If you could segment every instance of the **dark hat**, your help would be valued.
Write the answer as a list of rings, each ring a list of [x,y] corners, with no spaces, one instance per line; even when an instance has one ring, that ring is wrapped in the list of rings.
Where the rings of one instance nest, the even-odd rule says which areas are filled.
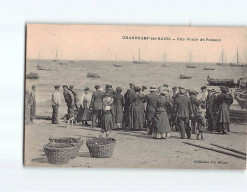
[[[186,88],[180,86],[177,88],[181,89],[185,89]]]
[[[122,88],[121,87],[117,87],[116,90],[116,91],[121,93],[122,92]]]
[[[150,91],[156,91],[156,87],[154,86],[150,86]]]
[[[87,86],[84,90],[84,91],[88,91],[89,89]]]
[[[108,88],[112,88],[112,85],[108,85]]]
[[[168,85],[166,84],[161,85],[164,87],[168,87]]]
[[[107,88],[110,86],[107,84],[104,86]]]
[[[133,86],[136,85],[132,82],[133,83],[129,83],[129,85]]]
[[[186,89],[182,88],[179,88],[179,93],[181,94],[185,94],[186,93]]]
[[[63,85],[63,88],[68,88],[68,86],[67,85]]]
[[[229,88],[225,86],[221,86],[220,88],[222,92],[226,93],[229,92]]]
[[[147,87],[147,86],[143,85],[142,87],[142,91],[143,91],[148,88]]]
[[[203,86],[202,85],[201,90],[207,89],[207,86]]]
[[[36,88],[36,85],[32,85],[32,89]]]
[[[179,89],[175,86],[171,88],[174,90],[176,90]]]
[[[54,88],[56,89],[60,88],[60,85],[55,85]]]
[[[101,87],[99,85],[95,85],[95,88],[98,89]]]
[[[75,87],[72,85],[70,85],[69,88],[72,89]]]
[[[137,86],[134,86],[134,90],[137,91],[141,90],[141,88]]]
[[[190,89],[189,92],[189,94],[192,94],[197,95],[198,93],[196,90],[192,89]]]

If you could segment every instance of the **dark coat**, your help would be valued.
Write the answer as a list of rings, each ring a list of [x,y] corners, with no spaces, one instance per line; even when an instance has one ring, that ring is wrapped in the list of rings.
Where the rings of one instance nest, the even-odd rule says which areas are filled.
[[[200,104],[196,97],[193,95],[190,96],[190,97],[192,109],[192,114],[195,116],[193,117],[197,116],[199,109]]]
[[[168,116],[167,111],[171,106],[172,108],[172,103],[169,101],[168,101],[166,97],[159,97],[156,102],[156,106],[155,114],[153,118],[152,125],[153,123],[153,129],[154,133],[167,133],[171,131],[171,129]]]
[[[75,98],[73,94],[70,90],[65,91],[67,92],[63,92],[64,97],[65,101],[66,102],[68,107],[74,106],[75,104]]]
[[[94,92],[92,96],[90,107],[94,109],[95,110],[102,110],[103,106],[104,91],[103,93],[101,90],[98,90]]]
[[[141,94],[134,93],[134,100],[131,107],[132,107],[130,114],[131,114],[130,119],[130,124],[129,128],[136,130],[140,130],[143,129],[144,124],[145,120],[144,107],[143,99],[145,99],[145,95]]]
[[[207,113],[209,113],[212,117],[214,115],[215,111],[215,102],[217,97],[215,97],[217,96],[213,94],[210,96],[208,95],[206,99],[206,107]]]
[[[118,93],[117,93],[113,95],[113,100],[114,98],[113,105],[113,106],[115,110],[115,122],[118,123],[122,123],[123,117],[123,107],[125,104],[125,100],[122,94]]]
[[[229,93],[225,94],[227,93],[222,93],[218,96],[216,101],[219,107],[219,110],[218,123],[230,123],[230,106],[233,102],[233,98],[231,94]]]
[[[181,95],[175,99],[175,103],[174,104],[176,112],[178,118],[189,118],[190,116],[193,112],[190,98],[184,95]]]
[[[151,121],[155,113],[156,108],[157,104],[157,101],[159,97],[158,94],[154,93],[156,92],[151,92],[151,93],[146,95],[147,104],[146,111],[146,119],[149,121]]]
[[[114,97],[113,96],[116,92],[112,89],[106,89],[105,92],[105,94],[109,94],[110,97]]]

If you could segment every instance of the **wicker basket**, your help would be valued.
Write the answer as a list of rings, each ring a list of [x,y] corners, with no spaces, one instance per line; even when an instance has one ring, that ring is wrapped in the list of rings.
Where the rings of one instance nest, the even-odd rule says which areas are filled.
[[[61,143],[72,144],[70,145],[75,146],[72,151],[68,154],[70,159],[71,159],[75,158],[78,154],[78,152],[83,144],[83,141],[81,137],[76,138],[72,137],[66,137],[62,138],[49,138],[50,142],[53,143]]]
[[[75,152],[76,149],[77,151],[78,145],[74,146],[70,144],[64,143],[48,143],[48,144],[44,146],[44,150],[46,155],[48,159],[48,162],[52,164],[65,164],[69,162],[69,160],[71,157]]]
[[[110,158],[112,156],[113,152],[116,142],[116,140],[112,138],[92,138],[87,141],[86,144],[89,150],[90,154],[91,157],[96,158]]]

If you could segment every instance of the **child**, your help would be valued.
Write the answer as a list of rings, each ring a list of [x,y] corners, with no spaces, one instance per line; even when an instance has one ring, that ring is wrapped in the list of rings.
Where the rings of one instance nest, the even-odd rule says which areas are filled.
[[[201,140],[204,140],[203,135],[203,131],[205,131],[206,123],[206,119],[205,119],[203,110],[200,106],[199,109],[198,113],[196,117],[197,127],[198,132],[197,133],[197,140],[199,140],[199,136],[201,135]]]

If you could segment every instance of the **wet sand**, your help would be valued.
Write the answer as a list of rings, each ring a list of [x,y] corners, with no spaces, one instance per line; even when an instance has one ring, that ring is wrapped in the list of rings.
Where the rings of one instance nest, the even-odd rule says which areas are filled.
[[[116,144],[112,158],[104,158],[100,159],[96,158],[91,158],[86,145],[86,140],[91,137],[99,136],[100,132],[99,128],[82,127],[81,123],[74,126],[66,128],[62,122],[59,124],[55,125],[46,120],[35,120],[34,124],[26,125],[25,132],[25,140],[29,140],[25,144],[25,166],[70,167],[101,168],[166,168],[173,169],[177,168],[182,169],[246,169],[246,161],[238,158],[184,144],[183,142],[187,142],[226,151],[222,149],[210,145],[211,143],[216,144],[246,152],[246,125],[242,124],[230,124],[231,133],[227,135],[212,134],[206,132],[204,135],[206,141],[196,140],[196,135],[192,135],[192,139],[180,139],[180,134],[177,132],[171,132],[171,136],[169,139],[155,140],[144,131],[128,131],[120,130],[112,131],[110,137],[116,138]],[[49,137],[63,137],[66,136],[82,136],[84,143],[78,155],[75,159],[71,159],[68,164],[62,165],[55,165],[49,164],[44,152],[43,146],[49,142]]]

